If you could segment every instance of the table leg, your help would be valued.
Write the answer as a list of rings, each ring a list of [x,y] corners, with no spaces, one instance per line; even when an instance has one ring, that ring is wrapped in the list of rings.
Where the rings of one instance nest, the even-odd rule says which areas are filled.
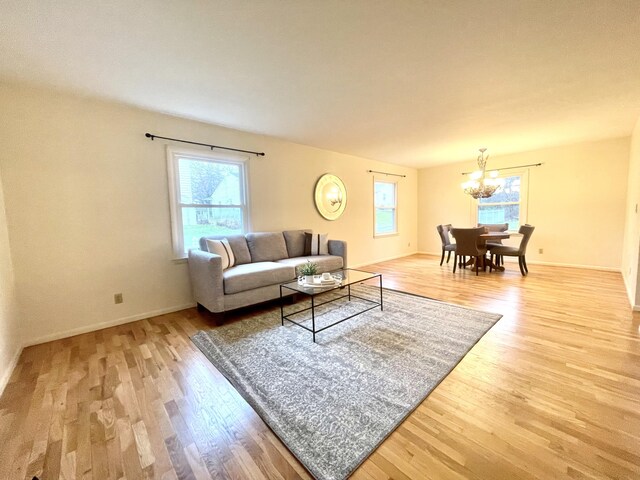
[[[280,285],[280,301],[281,319],[281,323],[283,327],[284,325],[284,310],[283,306],[284,302],[283,294],[282,285]]]
[[[379,283],[380,299],[380,303],[381,311],[383,311],[383,305],[382,286],[382,275],[380,275],[379,278]]]
[[[495,264],[490,258],[484,257],[485,266],[490,266],[490,270],[491,269],[498,271],[503,271],[505,270],[504,266],[500,266],[496,260]]]
[[[316,342],[316,338],[315,319],[314,298],[314,297],[312,294],[311,299],[311,304],[312,320],[313,340],[314,344]]]

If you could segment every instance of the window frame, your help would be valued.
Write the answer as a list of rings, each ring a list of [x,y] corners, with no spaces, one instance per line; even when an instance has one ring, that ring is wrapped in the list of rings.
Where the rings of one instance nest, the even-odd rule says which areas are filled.
[[[381,238],[399,235],[398,206],[399,189],[398,186],[399,184],[397,180],[382,179],[374,177],[373,180],[373,238]],[[394,191],[394,205],[392,209],[394,212],[394,228],[392,232],[377,233],[377,217],[376,212],[378,208],[376,205],[376,196],[375,198],[376,183],[384,183],[393,185]]]
[[[519,205],[519,220],[520,226],[525,225],[528,221],[528,189],[529,170],[518,170],[506,172],[500,172],[497,177],[502,179],[510,177],[520,176],[520,202],[499,202],[493,203],[489,202],[481,204],[480,199],[473,199],[473,216],[475,220],[474,224],[477,225],[479,222],[479,210],[480,206],[502,205]],[[517,234],[519,229],[513,229],[510,224],[508,233],[512,234]]]
[[[188,255],[185,245],[182,212],[182,207],[207,208],[240,208],[242,212],[243,223],[242,234],[250,230],[250,221],[248,185],[248,156],[233,153],[205,152],[194,150],[184,149],[167,146],[166,150],[171,230],[173,259],[178,260],[186,259]],[[240,167],[240,191],[241,205],[183,204],[180,200],[180,178],[178,165],[181,158],[220,164],[232,164]]]

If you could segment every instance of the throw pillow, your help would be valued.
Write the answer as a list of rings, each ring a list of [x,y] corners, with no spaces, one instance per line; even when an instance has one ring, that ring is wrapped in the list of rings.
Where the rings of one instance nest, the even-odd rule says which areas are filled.
[[[227,239],[218,240],[206,239],[208,250],[211,253],[219,255],[222,259],[222,269],[224,270],[231,267],[235,265],[235,258],[233,252]]]
[[[328,255],[328,234],[314,234],[305,232],[305,243],[304,256]]]

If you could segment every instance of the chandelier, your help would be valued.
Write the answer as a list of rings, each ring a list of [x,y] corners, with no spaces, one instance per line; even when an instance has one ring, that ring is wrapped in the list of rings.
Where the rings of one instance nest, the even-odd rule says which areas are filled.
[[[484,152],[488,149],[484,148],[479,148],[480,154],[476,160],[480,169],[470,174],[470,180],[462,184],[465,193],[471,195],[474,199],[483,198],[489,198],[501,187],[499,179],[497,179],[498,171],[490,171],[488,178],[485,170],[488,157],[484,158]]]

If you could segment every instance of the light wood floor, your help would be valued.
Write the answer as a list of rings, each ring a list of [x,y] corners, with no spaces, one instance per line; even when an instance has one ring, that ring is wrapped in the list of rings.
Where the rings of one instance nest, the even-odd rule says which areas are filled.
[[[436,257],[417,255],[368,267],[383,273],[385,286],[505,315],[408,419],[391,435],[352,476],[357,479],[477,479],[640,478],[640,316],[631,312],[619,273],[530,265],[530,276],[522,278],[516,265],[508,264],[505,273],[481,273],[479,277],[466,269],[453,275],[450,266],[439,266]],[[196,330],[210,327],[193,309],[26,348],[0,401],[0,478],[82,479],[218,479],[302,479],[311,477],[221,375],[188,339]]]

